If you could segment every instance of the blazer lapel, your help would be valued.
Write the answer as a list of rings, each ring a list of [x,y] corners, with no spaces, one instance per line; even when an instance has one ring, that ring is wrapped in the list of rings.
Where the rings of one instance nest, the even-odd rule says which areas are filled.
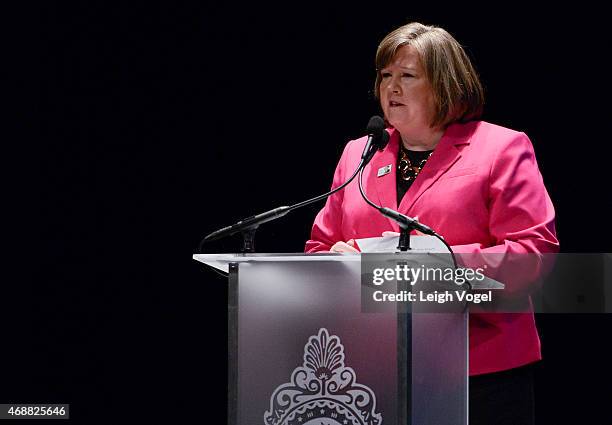
[[[400,203],[398,211],[404,214],[408,213],[415,203],[422,195],[427,190],[461,157],[461,152],[460,145],[469,144],[470,138],[475,127],[471,125],[452,125],[448,127],[434,151]]]
[[[370,168],[367,181],[367,187],[375,187],[379,205],[397,210],[396,168],[397,164],[397,157],[399,149],[399,132],[394,129],[390,129],[390,139],[386,148],[381,152],[375,154],[368,167]],[[379,177],[378,171],[390,165],[390,172]],[[393,220],[388,219],[391,224],[393,230],[399,231],[399,228]]]

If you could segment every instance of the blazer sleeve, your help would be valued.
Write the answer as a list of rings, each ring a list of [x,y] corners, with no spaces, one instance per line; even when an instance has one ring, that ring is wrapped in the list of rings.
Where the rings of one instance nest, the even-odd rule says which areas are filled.
[[[486,264],[488,269],[487,275],[506,284],[505,294],[520,294],[527,290],[531,284],[544,274],[550,266],[549,261],[552,256],[542,255],[556,253],[559,249],[559,243],[556,237],[554,208],[546,189],[537,164],[532,143],[525,133],[516,133],[515,137],[501,147],[490,168],[488,197],[490,245],[474,244],[453,246],[453,250],[459,253],[463,263],[469,266],[478,267]]]
[[[306,253],[329,251],[336,242],[344,240],[342,232],[342,207],[344,190],[340,190],[327,198],[325,205],[318,213],[313,224],[310,240],[306,241],[305,250]],[[351,141],[345,147],[342,155],[337,165],[334,175],[332,185],[332,189],[342,185],[346,180],[346,164]]]

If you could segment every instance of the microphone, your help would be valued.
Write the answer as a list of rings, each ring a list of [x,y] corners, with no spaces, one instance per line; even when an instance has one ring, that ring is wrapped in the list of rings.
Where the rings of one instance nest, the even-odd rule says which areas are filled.
[[[385,124],[383,119],[379,116],[374,115],[370,119],[366,129],[368,136],[361,158],[364,162],[364,166],[370,161],[377,149],[381,151],[388,142],[389,136],[385,129]],[[384,140],[386,135],[386,142]]]
[[[390,139],[389,133],[387,131],[383,131],[381,139],[379,141],[378,147],[378,151],[383,151],[387,145]]]
[[[383,119],[378,116],[374,116],[369,119],[367,130],[368,138],[358,166],[349,179],[344,183],[328,192],[313,198],[288,206],[282,206],[266,212],[246,218],[234,224],[215,231],[211,233],[201,240],[198,249],[201,253],[205,243],[241,232],[245,237],[243,251],[250,252],[254,251],[254,245],[253,234],[260,224],[277,219],[285,215],[294,210],[326,198],[337,192],[345,187],[350,183],[372,158],[376,150],[383,151],[389,140],[389,135],[385,129],[385,124]]]
[[[445,240],[445,239],[431,228],[421,223],[416,219],[405,215],[399,212],[389,208],[380,206],[371,201],[367,196],[363,188],[363,171],[365,164],[359,170],[359,189],[363,199],[365,200],[367,204],[377,210],[383,215],[397,222],[401,229],[398,249],[405,251],[410,248],[410,231],[414,229],[419,231],[424,234],[433,236],[440,240],[448,249],[451,255],[455,268],[457,268],[457,263],[454,252],[449,244]],[[377,142],[380,150],[384,149],[389,139],[388,132],[382,131],[384,133]],[[372,152],[367,159],[369,161],[375,152]]]
[[[382,135],[377,141],[376,146],[373,145],[372,148],[371,153],[366,160],[364,167],[369,163],[375,153],[376,149],[380,152],[384,150],[388,143],[390,138],[389,134],[387,131],[383,130]]]
[[[392,219],[398,223],[401,228],[414,229],[419,231],[424,234],[433,236],[437,236],[436,232],[428,226],[421,223],[416,219],[405,215],[386,207],[379,208],[381,214]]]
[[[242,220],[236,223],[213,232],[208,235],[203,240],[207,242],[222,238],[226,236],[232,235],[238,232],[257,228],[261,224],[282,217],[291,211],[290,207],[286,206],[282,206],[277,208]]]

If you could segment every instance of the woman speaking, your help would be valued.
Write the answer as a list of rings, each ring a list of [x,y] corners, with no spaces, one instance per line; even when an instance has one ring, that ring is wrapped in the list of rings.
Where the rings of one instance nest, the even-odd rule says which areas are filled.
[[[475,255],[498,254],[544,254],[558,251],[554,222],[555,212],[543,182],[529,138],[523,133],[479,120],[483,107],[483,88],[475,71],[461,45],[443,28],[411,23],[395,30],[384,38],[377,49],[375,93],[380,102],[390,137],[387,147],[376,154],[364,172],[364,189],[368,197],[380,205],[419,219],[445,238],[455,252]],[[470,424],[533,424],[533,379],[530,364],[542,358],[533,313],[496,314],[472,313],[469,320]],[[397,224],[366,204],[360,193],[357,181],[353,181],[347,187],[331,196],[316,217],[305,252],[358,252],[354,239],[381,236],[384,232],[399,231]],[[359,164],[366,141],[364,137],[347,144],[337,166],[332,186],[336,187],[346,181]],[[524,290],[507,282],[506,288],[509,292]]]

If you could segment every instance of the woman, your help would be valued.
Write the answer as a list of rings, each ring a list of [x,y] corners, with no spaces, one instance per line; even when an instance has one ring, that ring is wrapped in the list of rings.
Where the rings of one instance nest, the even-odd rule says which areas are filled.
[[[386,36],[377,49],[375,92],[389,127],[390,141],[385,150],[376,154],[364,172],[364,188],[369,197],[379,204],[415,217],[441,234],[456,252],[470,254],[486,261],[485,256],[494,253],[509,255],[552,253],[558,251],[554,222],[554,209],[543,183],[530,140],[525,134],[478,120],[483,108],[483,90],[477,75],[463,49],[451,35],[441,28],[412,23],[397,29]],[[528,365],[541,358],[539,339],[532,314],[471,314],[470,322],[470,423],[496,423],[528,424],[533,422],[532,375]],[[385,232],[399,230],[397,224],[381,215],[363,201],[354,181],[343,190],[333,195],[316,217],[306,251],[357,252],[354,239],[379,236]],[[343,183],[358,166],[366,137],[347,143],[334,175],[333,188]],[[528,279],[506,280],[506,292],[521,294]],[[537,266],[529,273],[538,274]],[[505,268],[515,274],[511,266]]]

